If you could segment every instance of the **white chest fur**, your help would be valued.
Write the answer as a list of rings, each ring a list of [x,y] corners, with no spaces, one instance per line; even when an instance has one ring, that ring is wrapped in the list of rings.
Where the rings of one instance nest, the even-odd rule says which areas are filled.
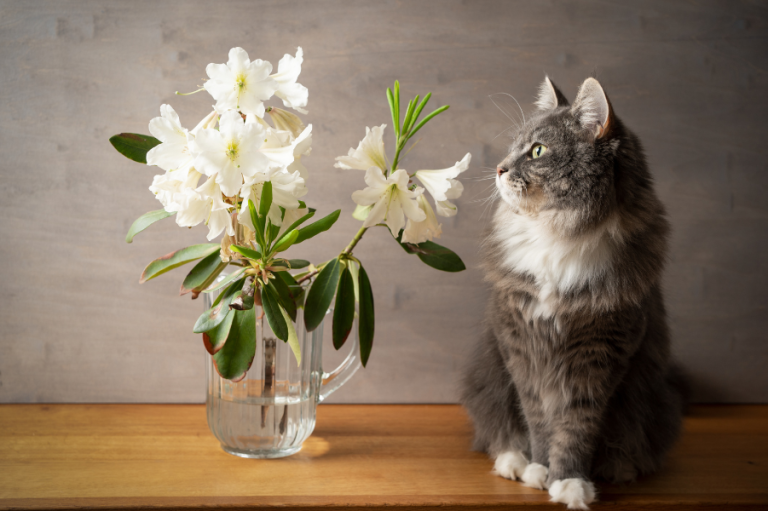
[[[546,318],[553,315],[560,294],[580,289],[611,271],[614,252],[618,238],[616,221],[610,221],[591,232],[576,236],[564,236],[552,227],[562,213],[546,212],[532,216],[517,213],[502,205],[497,211],[494,219],[495,227],[494,235],[503,249],[502,264],[511,270],[533,276],[538,288],[538,304],[533,305],[529,311],[532,317]]]

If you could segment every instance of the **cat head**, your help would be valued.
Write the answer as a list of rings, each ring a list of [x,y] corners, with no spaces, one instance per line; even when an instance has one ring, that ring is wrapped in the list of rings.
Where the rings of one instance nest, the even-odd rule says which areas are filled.
[[[621,126],[615,117],[607,96],[596,79],[588,78],[581,86],[572,107],[550,79],[546,77],[539,91],[536,114],[528,120],[514,138],[509,154],[497,167],[496,185],[504,202],[517,214],[532,216],[547,215],[559,230],[565,232],[582,232],[590,226],[601,222],[610,216],[616,202],[614,186],[614,165],[621,137]]]

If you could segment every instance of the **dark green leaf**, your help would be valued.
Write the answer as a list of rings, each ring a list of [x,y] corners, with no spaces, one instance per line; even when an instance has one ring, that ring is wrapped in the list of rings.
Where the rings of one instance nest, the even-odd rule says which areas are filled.
[[[253,202],[249,200],[248,204],[251,221],[254,226],[256,239],[259,246],[264,250],[267,246],[265,240],[263,225],[260,223],[260,219]]]
[[[337,220],[340,214],[340,210],[336,210],[327,216],[298,230],[299,234],[294,244],[298,244],[311,238],[322,232],[327,231]]]
[[[228,284],[237,278],[239,278],[246,269],[247,268],[241,268],[236,271],[228,275],[212,288],[204,290],[203,293],[210,293],[220,289]]]
[[[213,355],[222,349],[225,343],[229,334],[233,320],[235,316],[235,311],[229,311],[222,322],[216,327],[202,334],[204,345],[209,354]]]
[[[233,310],[248,310],[254,307],[254,295],[255,291],[253,285],[254,280],[253,277],[247,277],[243,285],[240,290],[236,292],[231,301],[229,308]]]
[[[270,280],[270,286],[274,288],[277,294],[277,299],[280,304],[294,322],[296,321],[297,313],[296,304],[293,295],[289,286],[284,279],[279,276],[282,274],[287,274],[287,272],[277,272],[275,279]]]
[[[288,261],[291,267],[291,269],[300,269],[309,266],[310,262],[306,260],[298,259],[290,259]]]
[[[235,381],[239,381],[244,378],[253,361],[255,354],[255,308],[245,311],[236,311],[232,313],[234,317],[228,337],[222,349],[213,356],[216,369],[223,378]]]
[[[206,332],[218,326],[223,321],[230,310],[229,306],[232,300],[241,289],[246,279],[242,278],[233,283],[222,292],[214,303],[211,308],[204,312],[197,320],[193,328],[193,332],[198,333]]]
[[[369,279],[365,270],[361,265],[359,269],[359,289],[360,297],[359,308],[359,336],[361,360],[364,367],[367,364],[372,348],[375,326],[374,299]]]
[[[190,262],[207,256],[216,251],[220,250],[220,244],[214,243],[212,244],[203,244],[195,245],[178,250],[155,260],[149,263],[142,273],[139,283],[143,283],[173,269]]]
[[[290,293],[297,308],[303,307],[303,303],[305,287],[299,284],[291,274],[287,272],[279,272],[275,275],[280,279],[288,286]]]
[[[135,235],[144,230],[154,223],[175,214],[176,213],[170,213],[162,209],[146,213],[133,222],[126,236],[126,242],[131,243]]]
[[[288,341],[288,328],[285,319],[280,311],[277,299],[277,293],[270,283],[261,287],[261,294],[262,306],[269,324],[275,336],[284,341]]]
[[[226,267],[228,263],[222,261],[220,255],[220,251],[215,251],[197,263],[186,277],[183,282],[180,289],[180,296],[190,292],[195,292],[195,297],[213,281]]]
[[[145,164],[147,164],[146,155],[149,150],[161,143],[159,140],[151,136],[131,133],[122,133],[109,138],[110,142],[116,150],[128,158],[134,161]]]
[[[401,242],[403,230],[401,230],[396,239],[403,249],[410,254],[415,254],[426,264],[438,270],[449,272],[458,272],[467,269],[459,256],[449,249],[431,241],[427,241],[419,244],[405,243]]]
[[[355,312],[355,295],[353,278],[348,267],[345,267],[341,275],[340,279],[334,307],[332,331],[333,335],[333,344],[336,350],[341,348],[345,342],[351,330],[353,324]]]
[[[262,259],[262,254],[254,250],[249,248],[236,245],[232,244],[234,245],[230,245],[230,250],[234,251],[250,259],[257,260]]]
[[[335,295],[339,279],[341,265],[338,259],[333,259],[327,263],[317,276],[315,281],[311,287],[308,294],[305,306],[304,318],[307,331],[313,331],[321,324]]]

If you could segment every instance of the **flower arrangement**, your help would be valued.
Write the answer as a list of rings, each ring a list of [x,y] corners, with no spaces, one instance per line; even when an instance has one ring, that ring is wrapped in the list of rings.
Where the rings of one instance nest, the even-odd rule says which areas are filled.
[[[386,125],[370,128],[356,149],[336,159],[337,168],[363,170],[367,187],[352,194],[356,206],[353,216],[364,224],[339,256],[316,265],[304,260],[284,258],[283,254],[291,247],[330,229],[339,217],[340,209],[309,224],[316,211],[301,200],[307,193],[308,170],[301,161],[311,152],[311,125],[305,126],[297,115],[282,108],[264,104],[276,95],[284,106],[305,115],[309,91],[297,81],[303,61],[302,49],[281,59],[275,74],[270,63],[259,59],[251,61],[243,48],[232,48],[227,64],[209,64],[205,70],[209,78],[197,92],[207,91],[216,102],[213,110],[190,131],[182,127],[178,113],[169,105],[161,105],[161,115],[148,123],[151,136],[129,133],[118,134],[109,139],[117,151],[136,162],[158,167],[166,172],[155,176],[150,188],[164,208],[144,214],[130,227],[126,241],[156,222],[174,215],[181,228],[206,223],[209,242],[224,233],[220,243],[205,243],[183,248],[150,262],[141,275],[140,284],[185,264],[197,261],[182,282],[180,295],[220,292],[210,308],[199,317],[192,330],[203,335],[204,344],[221,376],[236,382],[244,377],[255,355],[254,333],[255,305],[260,306],[274,334],[290,345],[298,362],[302,359],[294,323],[301,310],[308,332],[318,327],[333,304],[333,344],[339,350],[349,335],[357,315],[362,365],[367,363],[373,343],[375,321],[373,293],[365,268],[352,252],[369,228],[383,225],[407,253],[417,255],[426,265],[448,272],[462,271],[465,266],[457,254],[431,241],[442,234],[436,215],[448,217],[458,213],[452,201],[460,196],[464,188],[456,178],[469,167],[470,153],[448,169],[408,171],[397,166],[406,144],[433,118],[449,108],[444,105],[418,121],[432,94],[410,100],[401,121],[399,82],[387,91],[395,136],[395,152],[390,164],[384,149],[383,134]],[[229,265],[235,270],[222,279],[216,280]],[[435,210],[425,198],[425,188],[435,201]]]

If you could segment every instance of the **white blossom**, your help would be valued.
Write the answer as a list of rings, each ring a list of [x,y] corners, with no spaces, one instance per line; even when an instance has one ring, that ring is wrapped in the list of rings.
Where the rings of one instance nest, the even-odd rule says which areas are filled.
[[[162,142],[148,151],[146,157],[147,165],[155,165],[167,171],[177,170],[184,175],[193,164],[194,159],[189,142],[195,138],[186,129],[181,126],[178,115],[170,105],[164,103],[160,108],[161,116],[152,119],[149,124],[149,131],[156,138]]]
[[[417,222],[410,219],[408,221],[402,237],[402,242],[417,244],[440,237],[442,233],[441,224],[437,224],[437,219],[433,210],[423,194],[417,198],[418,207],[425,213],[426,217],[423,221]]]
[[[387,167],[386,158],[384,150],[383,135],[386,124],[381,124],[383,125],[371,128],[366,127],[366,135],[355,150],[350,148],[347,156],[341,156],[336,158],[337,163],[333,166],[343,169],[357,169],[366,171],[371,167],[377,167],[383,173]]]
[[[283,220],[280,206],[287,211],[300,208],[299,198],[305,196],[308,192],[305,186],[305,181],[297,171],[291,174],[286,171],[279,171],[270,177],[262,173],[258,173],[244,183],[240,191],[243,201],[238,217],[238,222],[254,230],[250,217],[249,202],[253,202],[255,209],[259,209],[264,182],[272,182],[272,202],[268,216],[273,225],[282,225]]]
[[[309,113],[301,107],[307,106],[308,98],[308,88],[296,82],[301,71],[301,66],[303,62],[303,50],[299,46],[295,58],[289,54],[284,55],[278,64],[278,72],[270,76],[278,85],[275,94],[283,100],[284,106],[292,108],[303,114]]]
[[[445,169],[433,170],[419,170],[414,175],[420,181],[433,197],[437,201],[443,201],[447,200],[446,192],[451,188],[451,181],[455,179],[459,174],[467,170],[471,158],[471,154],[467,153],[464,158],[451,167]]]
[[[200,187],[189,191],[185,194],[182,206],[177,213],[176,218],[178,226],[189,227],[205,222],[209,228],[207,239],[211,240],[225,230],[230,236],[234,236],[235,232],[229,213],[230,205],[223,201],[220,187],[215,181],[215,177],[211,176]]]
[[[268,112],[277,130],[288,131],[292,133],[293,137],[298,137],[300,133],[304,131],[305,127],[300,118],[294,114],[285,110],[278,108],[271,108]]]
[[[269,76],[272,71],[272,65],[268,62],[258,59],[250,62],[247,52],[241,48],[237,47],[230,50],[228,64],[209,64],[205,70],[210,79],[204,83],[204,87],[217,102],[215,108],[220,114],[230,110],[238,110],[245,114],[253,114],[263,118],[265,110],[263,102],[273,96],[280,85],[276,80]]]
[[[451,217],[457,214],[457,206],[456,206],[448,200],[436,201],[436,208],[438,216]],[[445,194],[448,199],[458,199],[461,195],[464,189],[463,184],[459,181],[451,178],[450,182],[451,186]]]
[[[396,236],[405,224],[405,216],[417,222],[421,222],[426,218],[426,214],[417,204],[415,199],[423,193],[423,188],[417,188],[412,191],[408,189],[409,176],[403,168],[392,173],[389,177],[385,177],[378,166],[372,166],[366,170],[365,181],[368,187],[353,193],[352,198],[355,203],[361,206],[373,205],[363,225],[365,227],[370,227],[381,222],[386,223],[392,233]]]
[[[250,177],[269,168],[270,164],[269,158],[259,150],[264,142],[266,133],[265,128],[257,122],[245,123],[239,113],[232,111],[223,113],[219,121],[219,130],[211,129],[202,129],[196,137],[196,143],[200,152],[194,162],[196,169],[208,176],[216,176],[216,183],[220,185],[222,192],[228,196],[234,196],[240,188],[243,182],[243,177]]]

